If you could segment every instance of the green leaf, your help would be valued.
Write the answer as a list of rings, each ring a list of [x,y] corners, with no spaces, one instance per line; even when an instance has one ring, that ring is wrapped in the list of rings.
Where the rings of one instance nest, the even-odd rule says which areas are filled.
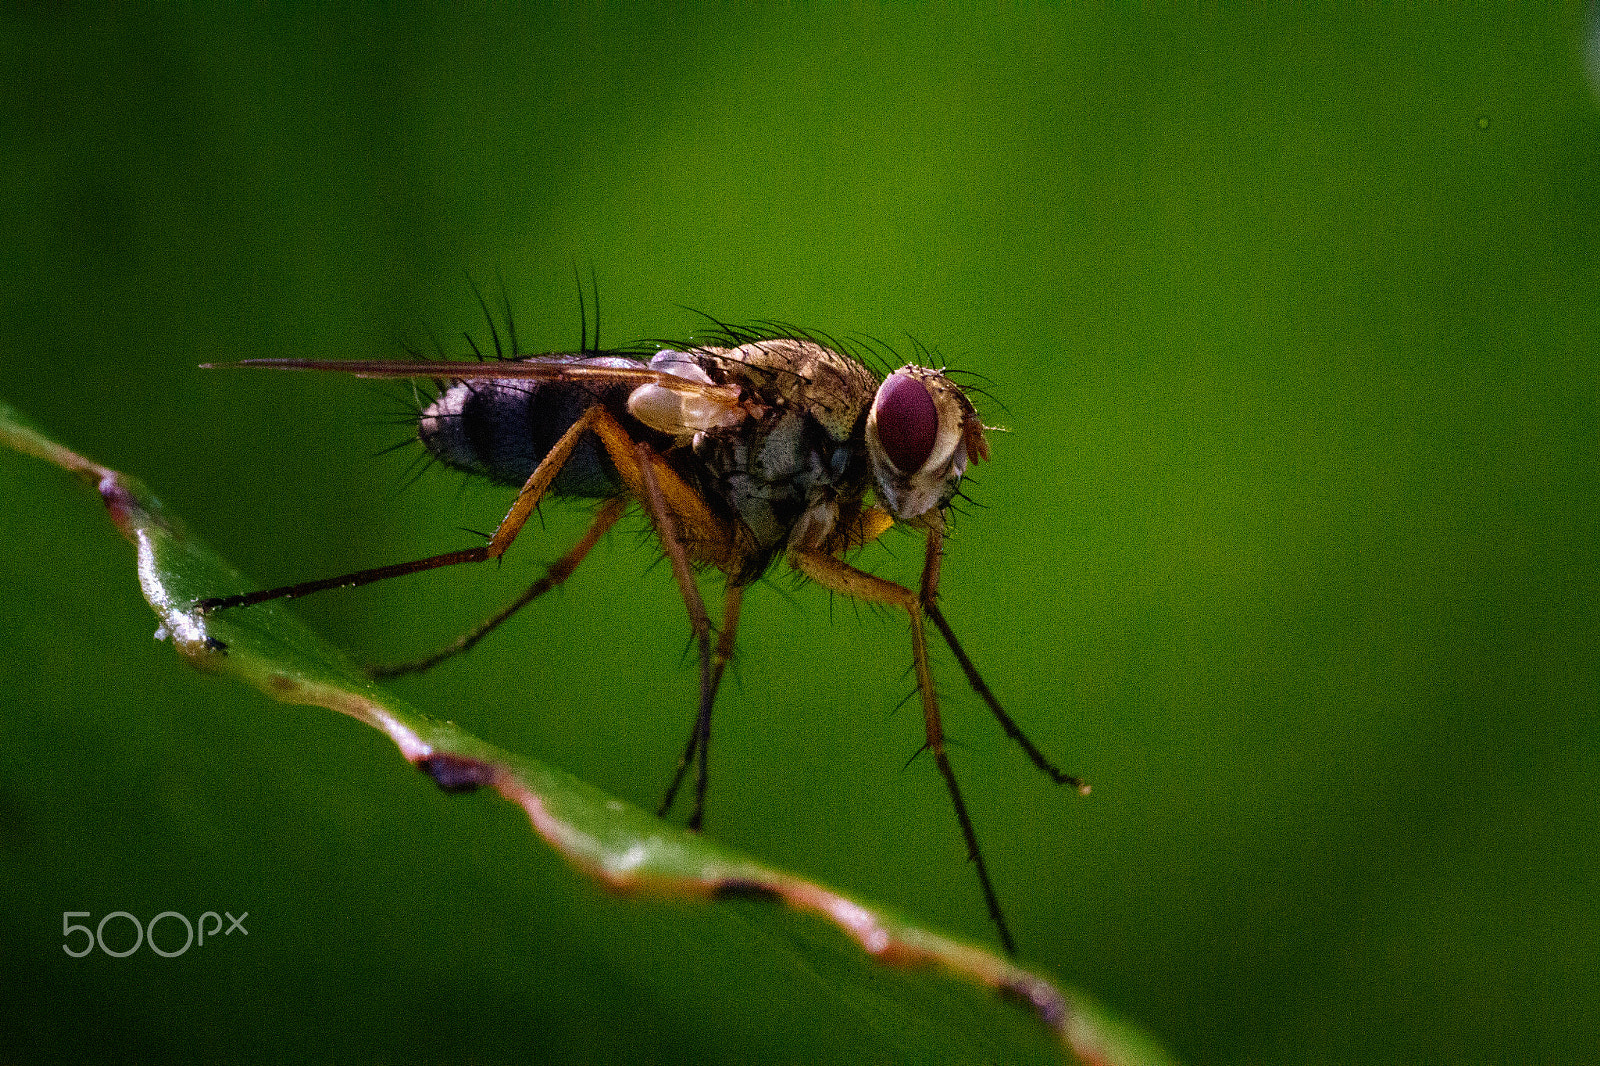
[[[1087,1062],[1145,1064],[1170,1061],[1152,1041],[1109,1017],[1089,1000],[982,948],[932,932],[906,919],[720,846],[715,841],[664,822],[551,766],[497,749],[455,726],[422,713],[371,680],[349,658],[311,632],[280,601],[203,618],[190,607],[197,599],[252,589],[254,584],[191,536],[137,480],[101,466],[56,443],[0,402],[0,441],[77,474],[97,490],[118,530],[135,545],[141,591],[161,622],[158,634],[197,669],[237,678],[286,703],[316,705],[339,711],[386,735],[405,757],[449,793],[491,789],[523,809],[537,834],[577,870],[618,893],[702,902],[707,906],[733,910],[757,932],[754,950],[770,952],[761,972],[800,971],[826,982],[845,1007],[884,1035],[900,1061],[923,1061],[931,1052],[952,1060],[1058,1061],[1070,1053]]]

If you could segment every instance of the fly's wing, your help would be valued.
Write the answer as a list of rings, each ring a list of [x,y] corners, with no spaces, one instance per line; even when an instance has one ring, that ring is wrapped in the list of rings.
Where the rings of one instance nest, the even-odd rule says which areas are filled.
[[[597,365],[573,360],[586,357],[553,354],[514,360],[487,362],[464,362],[408,360],[346,360],[250,359],[234,363],[202,364],[202,368],[264,368],[337,372],[370,379],[421,378],[455,381],[480,380],[525,380],[595,384],[651,385],[731,412],[739,408],[740,389],[732,385],[719,385],[648,366]]]

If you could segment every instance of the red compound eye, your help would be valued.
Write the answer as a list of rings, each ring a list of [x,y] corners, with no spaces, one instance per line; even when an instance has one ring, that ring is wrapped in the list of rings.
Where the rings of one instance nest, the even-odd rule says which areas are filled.
[[[935,405],[927,388],[917,379],[907,374],[895,373],[886,380],[878,391],[874,404],[878,437],[887,456],[899,471],[909,474],[919,471],[932,452],[937,437],[939,420]]]

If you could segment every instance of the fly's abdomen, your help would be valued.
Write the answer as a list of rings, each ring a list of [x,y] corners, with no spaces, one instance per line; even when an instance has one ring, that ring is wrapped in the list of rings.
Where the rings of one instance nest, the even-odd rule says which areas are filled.
[[[418,437],[430,453],[448,466],[488,478],[495,483],[521,487],[552,448],[590,406],[598,402],[614,407],[626,403],[629,386],[597,386],[563,381],[491,380],[460,381],[444,391],[419,416]],[[587,434],[551,483],[551,491],[561,495],[604,497],[621,491],[622,483],[603,448],[592,434]],[[575,364],[636,367],[641,363],[618,357],[570,359]]]

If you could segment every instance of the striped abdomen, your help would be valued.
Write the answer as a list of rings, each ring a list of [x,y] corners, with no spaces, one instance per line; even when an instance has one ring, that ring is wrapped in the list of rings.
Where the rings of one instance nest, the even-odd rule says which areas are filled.
[[[491,379],[455,383],[437,397],[420,415],[417,435],[429,452],[448,466],[486,477],[497,484],[521,486],[564,433],[597,401],[616,411],[624,410],[631,386]],[[551,485],[551,491],[561,495],[604,497],[622,491],[622,483],[599,441],[591,434],[585,436]],[[645,365],[641,360],[613,356],[568,358],[572,364],[629,368]]]

